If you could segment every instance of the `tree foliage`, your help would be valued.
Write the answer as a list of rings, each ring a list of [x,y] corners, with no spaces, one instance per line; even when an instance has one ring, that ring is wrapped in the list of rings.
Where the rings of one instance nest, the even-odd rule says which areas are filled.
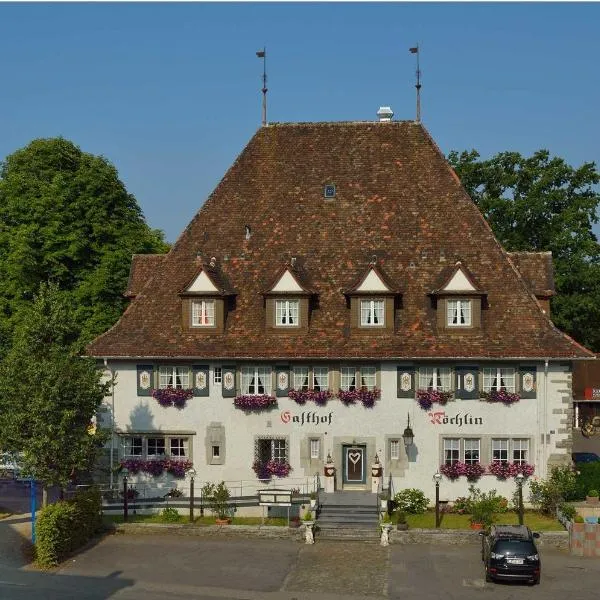
[[[108,385],[101,382],[101,374],[92,359],[80,357],[76,351],[78,336],[69,294],[61,291],[55,283],[41,285],[32,303],[23,309],[23,317],[16,328],[14,342],[9,352],[0,365],[0,447],[7,451],[19,453],[24,472],[49,485],[65,486],[78,470],[86,471],[90,469],[106,437],[102,432],[91,434],[88,430],[101,402],[108,391]]]
[[[552,251],[557,295],[552,300],[551,315],[557,326],[594,351],[600,351],[600,246],[591,226],[598,222],[597,212],[600,196],[594,187],[600,180],[595,163],[586,163],[577,168],[568,165],[562,158],[550,156],[548,151],[541,149],[528,158],[516,152],[502,152],[487,160],[480,160],[480,155],[474,150],[467,152],[450,152],[449,161],[459,176],[466,190],[477,204],[491,226],[496,236],[508,251]]]
[[[136,200],[125,188],[115,169],[106,159],[83,152],[71,142],[62,138],[35,139],[26,147],[8,156],[0,168],[0,329],[0,357],[8,350],[14,328],[19,321],[21,311],[31,300],[41,282],[53,281],[71,296],[78,339],[84,344],[113,324],[124,309],[124,294],[132,254],[165,252],[167,248],[160,231],[150,229],[145,222]]]

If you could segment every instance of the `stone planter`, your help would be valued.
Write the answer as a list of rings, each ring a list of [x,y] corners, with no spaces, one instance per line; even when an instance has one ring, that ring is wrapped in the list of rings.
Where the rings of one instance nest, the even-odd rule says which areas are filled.
[[[220,519],[222,518],[216,518],[215,520],[215,524],[218,525],[227,525],[231,524],[231,519],[229,518]]]
[[[482,523],[471,523],[469,527],[473,530],[482,530],[484,527]]]
[[[600,498],[597,496],[586,496],[586,502],[589,504],[599,504],[600,502]]]

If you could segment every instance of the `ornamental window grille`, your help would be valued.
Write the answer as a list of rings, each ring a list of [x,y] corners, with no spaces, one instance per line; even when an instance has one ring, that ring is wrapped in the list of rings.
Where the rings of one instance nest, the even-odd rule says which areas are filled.
[[[263,463],[265,463],[271,460],[284,463],[288,462],[288,445],[287,438],[283,437],[260,437],[255,440],[255,459]]]
[[[491,368],[485,367],[483,370],[483,390],[487,392],[503,390],[513,393],[515,392],[515,369],[511,367],[505,367]]]
[[[215,304],[214,300],[194,300],[192,303],[192,327],[214,327],[215,323]]]
[[[375,300],[372,299],[368,300],[360,300],[361,326],[364,327],[382,327],[385,325],[384,318],[385,313],[384,310],[384,300]]]
[[[434,367],[421,367],[419,370],[419,389],[427,390],[450,391],[451,387],[451,369],[447,367],[436,368]]]
[[[176,388],[189,389],[190,385],[190,375],[188,367],[173,366],[159,366],[159,388],[163,389],[170,388]]]
[[[242,367],[241,372],[241,390],[244,395],[271,395],[271,367],[255,366],[251,366],[249,367]]]
[[[454,326],[471,326],[471,300],[447,300],[447,325],[451,327]]]
[[[276,326],[299,326],[299,300],[276,300],[275,305],[275,322]]]

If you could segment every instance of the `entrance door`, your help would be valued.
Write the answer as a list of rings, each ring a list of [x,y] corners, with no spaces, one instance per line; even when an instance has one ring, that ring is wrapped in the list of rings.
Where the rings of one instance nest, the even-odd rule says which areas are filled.
[[[365,454],[366,446],[351,445],[353,446],[343,446],[343,483],[352,484],[366,484]]]

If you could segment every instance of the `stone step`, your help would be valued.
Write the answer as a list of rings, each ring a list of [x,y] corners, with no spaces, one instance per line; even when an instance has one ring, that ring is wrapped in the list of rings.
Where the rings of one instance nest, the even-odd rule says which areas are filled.
[[[361,540],[375,543],[379,542],[381,538],[381,534],[379,530],[375,528],[341,527],[332,528],[320,526],[316,532],[316,537],[322,539],[350,539]]]

